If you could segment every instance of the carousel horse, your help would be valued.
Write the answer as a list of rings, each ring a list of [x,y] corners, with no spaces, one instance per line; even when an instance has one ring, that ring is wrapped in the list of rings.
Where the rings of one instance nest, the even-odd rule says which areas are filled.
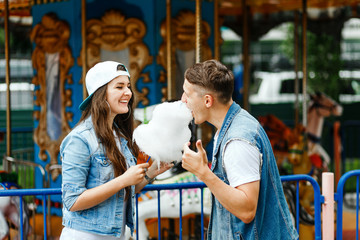
[[[6,239],[10,236],[10,232],[9,223],[17,229],[20,229],[20,211],[19,213],[20,205],[20,201],[19,197],[15,196],[7,196],[3,197],[0,197],[0,240]],[[29,234],[31,233],[31,228],[29,220],[29,211],[26,204],[24,202],[23,207],[23,219],[22,223],[23,225],[24,239],[27,239]],[[6,191],[6,189],[16,189],[20,188],[17,185],[10,182],[3,182],[0,184],[0,190]],[[12,239],[20,239],[20,232],[16,237]],[[1,188],[6,188],[2,190]]]
[[[320,144],[321,136],[323,130],[324,118],[331,116],[340,116],[342,113],[342,107],[331,98],[322,93],[317,93],[309,96],[311,100],[308,109],[307,121],[308,123],[306,129],[299,130],[295,135],[299,140],[289,146],[289,153],[288,160],[293,166],[293,174],[308,174],[315,178],[321,186],[321,176],[323,171],[328,171],[330,162],[330,157]]]
[[[324,117],[335,116],[341,116],[343,110],[342,106],[332,99],[323,93],[318,92],[315,94],[309,96],[311,100],[309,104],[308,110],[307,121],[306,133],[308,142],[308,152],[309,156],[317,154],[323,159],[322,166],[326,171],[330,163],[330,157],[320,144],[321,136],[323,128],[324,122]]]
[[[272,147],[274,152],[286,152],[287,154],[288,149],[288,145],[291,144],[295,143],[297,140],[292,129],[284,124],[282,121],[275,116],[271,114],[264,116],[260,116],[258,119],[261,124],[266,132],[270,141]]]
[[[330,161],[330,157],[320,144],[321,136],[323,130],[324,118],[331,116],[340,116],[342,113],[342,107],[331,98],[322,93],[317,93],[310,96],[310,101],[308,109],[307,121],[308,123],[307,128],[296,131],[294,135],[298,138],[298,141],[290,145],[288,159],[293,167],[293,174],[307,174],[313,177],[319,184],[321,187],[321,180],[322,172],[328,171]],[[302,214],[306,218],[299,218],[304,222],[308,224],[313,224],[313,220],[311,216],[314,216],[313,202],[314,200],[314,193],[311,185],[307,182],[300,182],[299,196],[301,205],[305,210],[307,214]]]

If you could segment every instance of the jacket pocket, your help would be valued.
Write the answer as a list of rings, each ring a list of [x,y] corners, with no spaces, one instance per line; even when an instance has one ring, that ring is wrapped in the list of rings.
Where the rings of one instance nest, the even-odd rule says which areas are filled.
[[[239,232],[237,232],[236,235],[236,239],[239,240],[244,240],[244,239],[241,233]]]
[[[105,183],[111,180],[114,176],[113,170],[113,166],[109,159],[108,159],[104,156],[94,156],[94,158],[98,172],[98,176],[100,183]]]
[[[97,224],[98,213],[97,212],[96,207],[95,207],[79,211],[79,216],[82,221],[82,222],[87,223],[93,224]]]

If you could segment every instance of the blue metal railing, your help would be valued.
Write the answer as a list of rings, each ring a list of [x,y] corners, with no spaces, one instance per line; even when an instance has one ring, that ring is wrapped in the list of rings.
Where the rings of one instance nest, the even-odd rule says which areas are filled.
[[[321,204],[324,203],[324,198],[320,193],[320,188],[318,184],[315,179],[308,175],[303,174],[299,174],[297,175],[293,175],[281,176],[281,180],[282,182],[289,181],[296,181],[297,184],[296,189],[296,225],[298,233],[299,231],[299,181],[307,181],[311,183],[314,190],[314,197],[315,225],[315,239],[321,239]]]
[[[154,184],[145,186],[142,191],[157,191],[158,201],[157,200],[158,206],[158,240],[161,240],[161,214],[160,209],[161,211],[160,191],[163,190],[171,190],[178,189],[179,191],[179,239],[181,240],[182,238],[182,190],[185,189],[200,188],[201,190],[201,239],[204,239],[203,232],[204,234],[204,220],[203,205],[204,201],[203,196],[203,192],[202,190],[207,187],[206,186],[203,182],[190,182],[186,183],[182,183],[162,184]],[[136,202],[136,229],[140,229],[138,227],[138,197],[137,195]],[[138,232],[137,230],[136,233],[137,239],[139,239]]]
[[[341,177],[338,183],[337,187],[337,191],[334,195],[334,200],[337,201],[337,215],[336,222],[337,220],[336,231],[336,238],[337,240],[341,240],[342,238],[343,230],[342,232],[343,226],[343,204],[344,190],[345,184],[348,179],[353,176],[356,176],[357,181],[356,182],[356,239],[358,240],[359,238],[359,184],[360,170],[354,170],[346,173]]]
[[[321,239],[321,205],[324,201],[324,197],[320,195],[320,188],[317,182],[311,177],[307,175],[290,175],[286,176],[281,176],[281,181],[297,182],[297,192],[296,196],[297,200],[296,205],[297,205],[296,212],[296,224],[298,229],[299,223],[299,181],[307,181],[312,184],[314,191],[315,226],[315,239]],[[36,196],[41,195],[45,204],[46,200],[47,195],[57,195],[61,194],[61,188],[49,188],[47,189],[30,189],[8,190],[0,191],[0,197],[5,196],[19,196],[21,209],[23,209],[23,196],[31,195]],[[179,202],[182,202],[182,189],[200,188],[202,190],[207,186],[201,182],[190,182],[188,183],[158,184],[148,185],[142,191],[158,191],[158,199],[160,198],[160,191],[165,190],[179,190]],[[203,201],[204,203],[203,191],[201,191],[201,239],[204,239],[204,224]],[[46,223],[48,211],[44,203],[43,207],[44,225],[44,239],[47,240],[47,225]],[[158,200],[158,238],[160,240],[161,238],[161,215],[160,211],[161,202]],[[179,204],[179,215],[180,239],[182,239],[182,204]],[[136,229],[138,229],[138,211],[136,211]],[[21,239],[23,239],[23,226],[20,224]],[[22,211],[20,211],[20,219],[23,219],[22,215]],[[138,200],[136,200],[136,207],[138,210]],[[138,236],[138,230],[136,234]]]
[[[296,192],[296,226],[299,233],[299,181],[307,181],[311,183],[313,187],[314,191],[314,198],[315,220],[315,239],[321,239],[321,205],[324,201],[324,197],[320,193],[320,188],[317,182],[311,177],[308,175],[301,174],[297,175],[280,176],[282,182],[288,181],[297,183]],[[190,183],[184,183],[166,184],[146,185],[143,191],[158,191],[158,199],[160,199],[160,191],[163,190],[178,189],[180,194],[179,195],[180,201],[181,203],[182,197],[182,189],[194,188],[198,188],[202,189],[206,187],[205,183],[199,182],[194,182]],[[161,223],[160,200],[158,200],[158,239],[161,240]],[[204,226],[203,205],[203,195],[201,195],[201,239],[203,239]],[[182,209],[180,204],[179,215],[179,224],[180,240],[182,239]],[[138,229],[138,211],[136,211],[136,229]],[[138,210],[138,202],[136,202],[136,206]],[[138,237],[138,231],[137,234],[137,239]]]
[[[59,195],[63,192],[61,192],[61,188],[49,188],[45,189],[18,189],[6,190],[0,191],[0,197],[11,196],[18,196],[20,199],[20,221],[19,227],[20,239],[23,240],[24,238],[23,223],[22,225],[23,215],[23,208],[24,210],[23,203],[24,205],[23,197],[26,196],[42,196],[42,199],[43,203],[46,203],[46,199],[48,195]],[[43,204],[43,212],[44,234],[44,240],[47,240],[47,216],[48,212],[47,211],[46,204]],[[1,185],[5,190],[5,188],[6,187],[1,184]]]

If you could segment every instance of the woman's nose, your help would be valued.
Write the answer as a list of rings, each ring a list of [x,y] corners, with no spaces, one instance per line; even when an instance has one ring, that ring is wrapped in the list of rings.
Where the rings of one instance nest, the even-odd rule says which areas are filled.
[[[130,88],[127,88],[127,91],[124,93],[127,95],[132,95],[132,92]]]

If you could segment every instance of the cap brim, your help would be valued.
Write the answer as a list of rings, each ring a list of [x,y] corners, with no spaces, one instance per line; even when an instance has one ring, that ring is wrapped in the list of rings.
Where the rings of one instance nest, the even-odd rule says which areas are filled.
[[[92,98],[92,95],[94,94],[92,94],[86,98],[79,106],[79,109],[82,111],[84,111],[90,102]]]

